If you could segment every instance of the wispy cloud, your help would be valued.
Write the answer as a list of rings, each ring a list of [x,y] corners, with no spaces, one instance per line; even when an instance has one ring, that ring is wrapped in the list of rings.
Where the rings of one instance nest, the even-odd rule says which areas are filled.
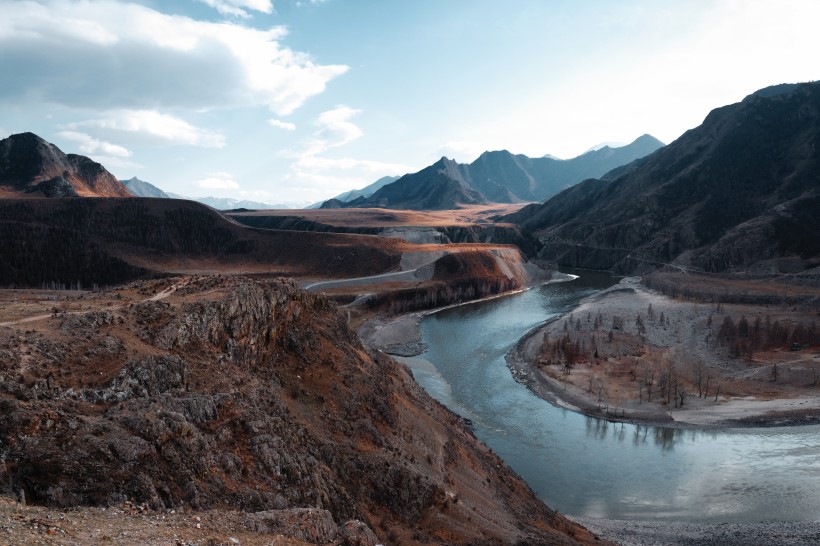
[[[216,173],[211,173],[205,178],[196,181],[195,185],[200,188],[204,189],[221,190],[239,190],[239,184],[235,179],[233,174],[225,172],[214,172]]]
[[[236,106],[264,106],[278,115],[287,115],[301,106],[309,97],[322,93],[329,81],[347,71],[348,66],[317,64],[308,54],[290,49],[281,43],[288,31],[282,26],[261,30],[228,21],[217,23],[162,13],[142,5],[111,0],[92,1],[44,0],[9,2],[0,20],[0,73],[15,75],[0,84],[0,99],[42,101],[74,107],[113,109],[209,109]],[[265,11],[273,6],[262,0],[218,0],[222,6]]]
[[[343,146],[363,136],[363,131],[350,120],[362,111],[343,105],[339,105],[333,109],[321,113],[313,123],[317,128],[311,136],[298,144],[295,148],[283,151],[282,156],[300,158],[321,154],[331,149]]]
[[[273,3],[269,0],[197,0],[208,5],[216,10],[223,15],[245,18],[250,18],[251,16],[247,9],[270,14],[273,10]]]
[[[286,180],[298,184],[303,189],[319,198],[326,196],[328,192],[339,192],[356,187],[361,187],[370,183],[380,176],[399,174],[409,171],[406,165],[347,157],[328,157],[324,154],[353,142],[364,135],[364,131],[351,120],[362,111],[345,105],[340,105],[322,113],[312,122],[316,129],[310,136],[299,143],[293,148],[281,152],[282,156],[295,159],[290,166]]]
[[[203,128],[197,127],[179,118],[153,110],[120,110],[106,113],[103,117],[69,124],[72,129],[88,127],[104,130],[131,133],[137,133],[173,143],[205,147],[221,148],[225,146],[225,136]]]
[[[272,118],[267,121],[271,126],[283,129],[289,131],[293,131],[296,129],[296,125],[291,122],[287,122]]]
[[[102,154],[103,156],[126,157],[130,157],[133,153],[125,147],[101,140],[95,138],[85,133],[73,131],[62,131],[56,134],[60,138],[77,143],[79,151],[85,154]]]

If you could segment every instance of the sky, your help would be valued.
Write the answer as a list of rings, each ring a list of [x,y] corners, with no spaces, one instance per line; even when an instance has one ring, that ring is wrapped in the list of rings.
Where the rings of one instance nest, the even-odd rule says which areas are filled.
[[[702,122],[708,112],[772,84],[820,80],[816,55],[820,48],[820,3],[815,0],[411,0],[93,0],[0,1],[0,137],[30,130],[67,152],[89,155],[122,180],[136,176],[167,191],[194,197],[213,196],[292,204],[312,203],[370,183],[383,176],[414,172],[445,156],[468,163],[486,150],[507,150],[532,156],[575,157],[600,142],[630,142],[646,132],[668,143]]]

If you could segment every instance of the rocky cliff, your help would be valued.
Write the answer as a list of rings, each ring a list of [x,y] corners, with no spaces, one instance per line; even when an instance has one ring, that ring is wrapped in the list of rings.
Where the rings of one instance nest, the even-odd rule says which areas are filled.
[[[546,508],[502,461],[474,438],[461,420],[425,395],[406,370],[384,355],[368,353],[327,298],[307,293],[284,281],[257,282],[243,278],[199,277],[140,283],[53,306],[51,314],[23,324],[0,327],[0,491],[31,503],[59,506],[122,504],[125,500],[159,510],[174,507],[239,509],[251,513],[299,508],[327,510],[334,526],[350,520],[363,520],[384,544],[569,544],[593,541],[590,534]],[[276,512],[249,517],[247,525],[275,529]]]

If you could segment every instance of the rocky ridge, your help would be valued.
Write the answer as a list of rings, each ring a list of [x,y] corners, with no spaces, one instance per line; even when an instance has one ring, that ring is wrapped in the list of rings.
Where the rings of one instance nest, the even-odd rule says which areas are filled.
[[[116,506],[128,501],[157,511],[176,508],[239,510],[250,514],[247,526],[272,529],[287,514],[274,511],[308,508],[327,511],[336,529],[317,511],[328,530],[315,543],[340,534],[351,520],[362,520],[384,544],[500,544],[504,543],[567,544],[592,541],[592,535],[547,509],[502,461],[474,438],[461,420],[425,395],[406,370],[384,355],[366,351],[327,298],[303,292],[288,282],[216,277],[198,277],[135,284],[87,299],[88,311],[68,312],[55,305],[49,318],[0,328],[0,455],[4,463],[0,475],[1,493],[32,503],[61,507],[81,505]],[[139,293],[159,296],[137,299]]]

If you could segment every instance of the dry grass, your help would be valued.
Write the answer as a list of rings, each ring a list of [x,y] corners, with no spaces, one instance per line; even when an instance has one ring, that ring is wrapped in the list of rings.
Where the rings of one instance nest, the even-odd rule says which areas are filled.
[[[330,225],[350,227],[379,227],[424,226],[440,227],[447,226],[468,226],[480,223],[486,223],[494,217],[513,213],[522,208],[525,204],[491,204],[489,205],[466,205],[454,210],[434,211],[422,211],[379,209],[315,209],[293,210],[268,210],[237,213],[230,213],[235,216],[279,216],[298,217]]]

